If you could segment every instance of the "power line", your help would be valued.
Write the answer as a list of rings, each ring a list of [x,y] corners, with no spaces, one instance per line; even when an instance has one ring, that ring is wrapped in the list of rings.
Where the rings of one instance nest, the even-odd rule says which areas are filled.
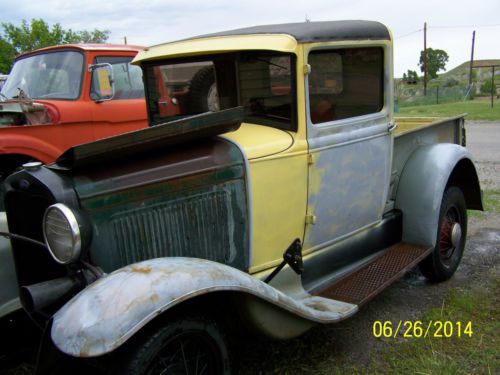
[[[445,26],[432,26],[428,28],[439,29],[447,29],[466,28],[476,28],[495,27],[500,27],[500,24],[485,24],[481,25],[465,25]]]
[[[466,25],[444,26],[428,26],[428,29],[450,29],[469,28],[481,28],[496,27],[500,27],[500,24],[483,24],[481,25]],[[423,29],[419,29],[400,36],[398,36],[394,38],[395,40],[407,37],[418,33],[423,31]]]
[[[415,34],[420,32],[424,29],[420,29],[415,31],[414,31],[407,34],[405,34],[401,36],[396,37],[393,39],[399,39]]]

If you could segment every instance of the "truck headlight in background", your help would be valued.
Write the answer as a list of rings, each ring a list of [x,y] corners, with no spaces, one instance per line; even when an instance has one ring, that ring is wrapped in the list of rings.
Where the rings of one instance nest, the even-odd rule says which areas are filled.
[[[51,254],[58,263],[65,264],[70,263],[78,259],[82,248],[82,237],[79,223],[77,217],[73,211],[63,204],[59,203],[48,207],[44,214],[43,227],[44,238]]]

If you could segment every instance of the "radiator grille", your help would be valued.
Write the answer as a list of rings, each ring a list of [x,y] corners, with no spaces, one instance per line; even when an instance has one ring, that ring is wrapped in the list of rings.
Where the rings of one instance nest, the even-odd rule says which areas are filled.
[[[232,263],[237,255],[233,239],[234,226],[230,193],[224,190],[218,190],[197,195],[127,212],[114,217],[112,221],[113,237],[122,265],[128,264],[148,259],[170,256],[178,256],[202,258],[228,264]]]

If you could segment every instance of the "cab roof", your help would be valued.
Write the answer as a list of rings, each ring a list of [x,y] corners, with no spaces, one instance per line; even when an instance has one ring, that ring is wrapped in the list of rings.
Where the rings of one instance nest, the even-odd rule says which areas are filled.
[[[142,50],[145,48],[142,46],[133,45],[113,44],[105,44],[89,43],[84,44],[69,44],[59,45],[42,48],[35,50],[23,53],[17,56],[17,58],[21,58],[31,54],[35,54],[48,51],[52,51],[64,49],[77,49],[85,51],[135,51],[137,52]]]
[[[145,49],[137,55],[133,62],[158,60],[167,57],[173,57],[192,56],[200,54],[259,49],[260,50],[271,50],[294,53],[299,43],[334,41],[383,40],[391,40],[391,34],[387,27],[379,22],[359,20],[346,20],[341,21],[307,22],[257,26],[202,35],[182,40],[154,46]]]
[[[299,42],[337,41],[344,40],[377,40],[390,39],[390,35],[386,26],[378,22],[373,21],[353,20],[346,20],[342,21],[306,22],[256,26],[226,31],[199,36],[191,39],[222,36],[260,34],[286,34],[291,36]]]

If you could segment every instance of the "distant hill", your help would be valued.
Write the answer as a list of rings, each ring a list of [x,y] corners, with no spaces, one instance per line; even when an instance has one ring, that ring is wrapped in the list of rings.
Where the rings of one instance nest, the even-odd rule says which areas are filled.
[[[467,61],[452,69],[444,73],[438,74],[438,78],[429,81],[445,81],[452,78],[460,82],[468,82],[469,78],[469,66],[470,62]],[[476,80],[483,81],[487,78],[491,78],[491,67],[479,67],[472,70],[476,72]],[[490,59],[488,60],[475,60],[473,65],[500,65],[500,59]],[[500,75],[500,67],[495,69],[495,76]],[[418,71],[419,76],[420,80],[423,76],[422,72]],[[401,76],[400,78],[396,78],[396,80],[402,79]]]
[[[445,81],[453,78],[454,79],[460,82],[468,82],[469,78],[469,66],[471,62],[467,61],[452,69],[444,73],[438,75],[437,81]],[[488,78],[491,78],[491,67],[481,67],[479,68],[473,68],[473,71],[475,71],[475,77],[474,81],[477,83],[483,81]],[[500,65],[500,59],[493,59],[489,60],[474,60],[474,66],[489,65]],[[500,74],[500,67],[495,69],[495,76]]]
[[[427,84],[428,93],[427,97],[423,95],[423,77],[419,75],[419,81],[415,84],[408,84],[400,78],[395,78],[396,93],[396,97],[400,105],[408,105],[429,104],[437,102],[448,102],[462,100],[466,97],[469,92],[468,81],[469,83],[469,66],[470,62],[465,62],[448,71],[438,75],[436,79],[429,80]],[[489,60],[475,60],[474,65],[479,67],[473,69],[474,95],[480,95],[480,87],[486,82],[491,80],[491,67],[483,67],[486,65],[500,65],[500,59],[491,59]],[[500,84],[500,66],[495,71],[495,80],[497,85]]]

